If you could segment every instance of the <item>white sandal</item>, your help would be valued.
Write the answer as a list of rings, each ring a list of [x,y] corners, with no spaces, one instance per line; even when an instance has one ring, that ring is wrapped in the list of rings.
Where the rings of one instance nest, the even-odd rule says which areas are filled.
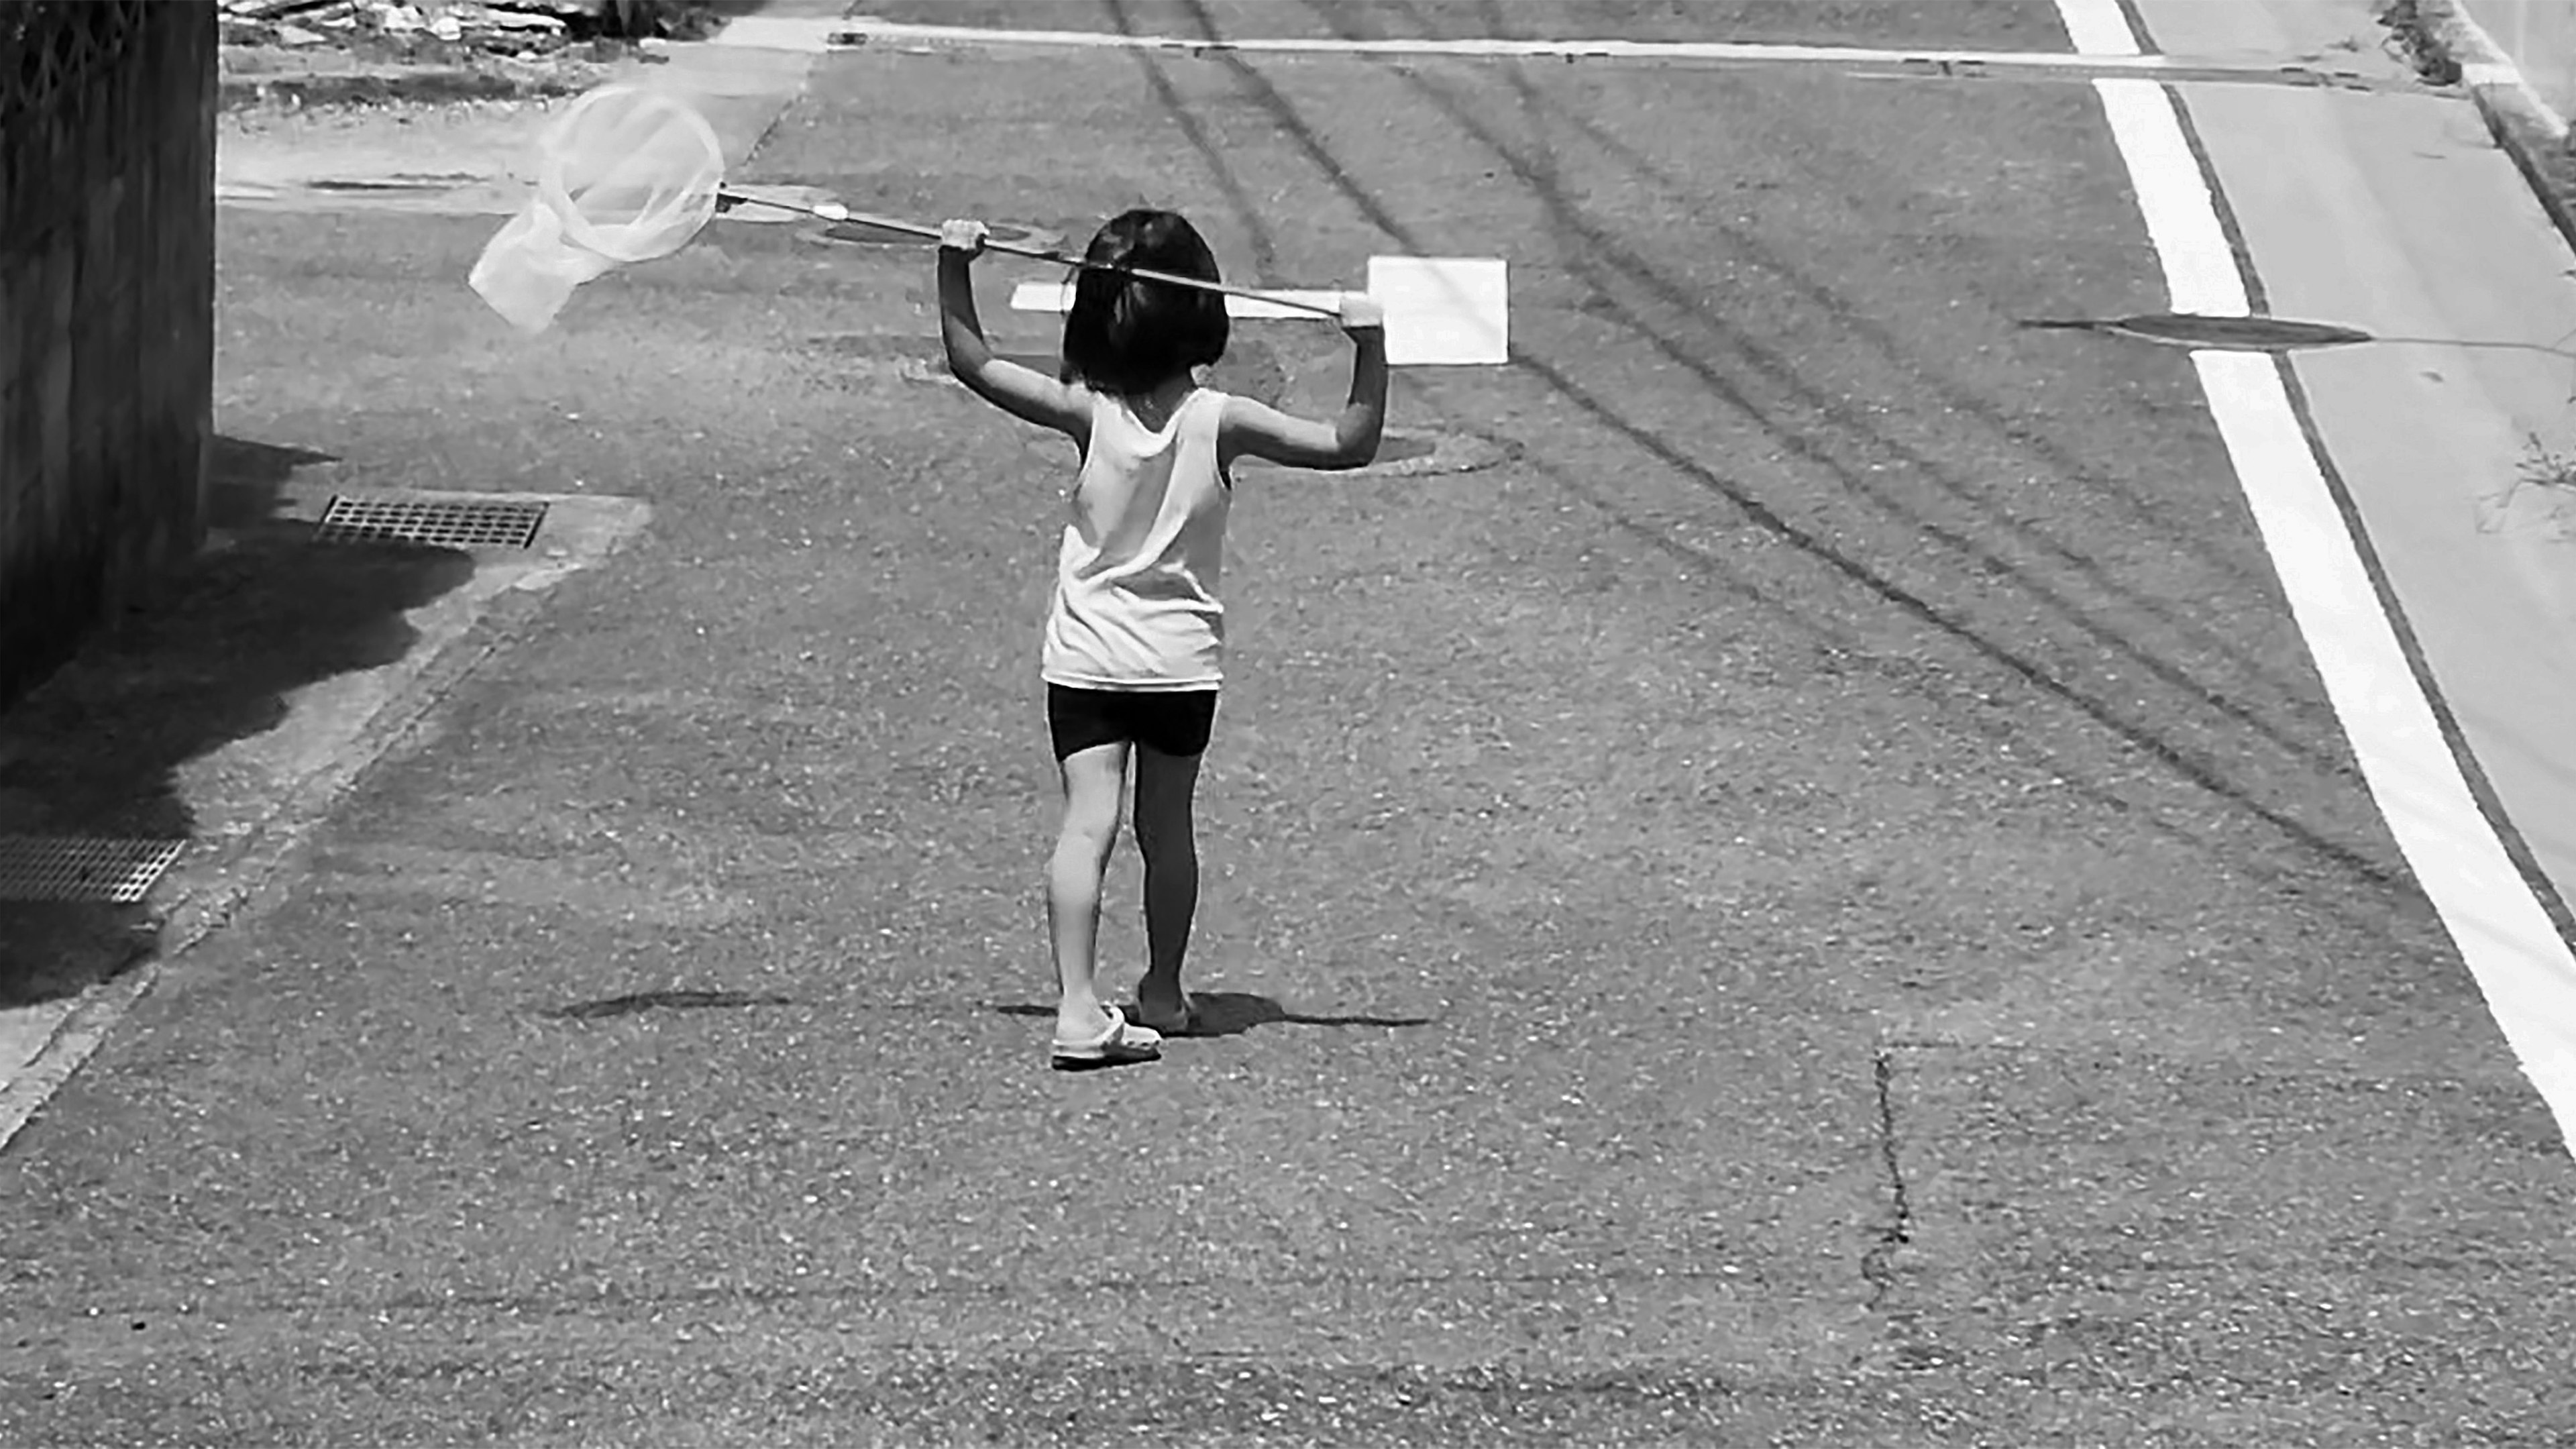
[[[1160,1056],[1161,1035],[1152,1029],[1130,1023],[1117,1007],[1103,1006],[1110,1022],[1098,1036],[1082,1040],[1070,1040],[1058,1034],[1052,1045],[1052,1064],[1059,1069],[1080,1068],[1152,1060]]]

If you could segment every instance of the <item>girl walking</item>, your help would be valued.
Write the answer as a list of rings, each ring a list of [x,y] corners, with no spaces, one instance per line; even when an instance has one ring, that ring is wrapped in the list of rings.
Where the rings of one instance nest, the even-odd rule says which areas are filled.
[[[1047,915],[1060,992],[1051,1056],[1058,1068],[1152,1059],[1164,1035],[1189,1032],[1193,1011],[1181,975],[1198,897],[1193,794],[1222,684],[1223,611],[1217,594],[1234,461],[1247,455],[1294,467],[1347,470],[1373,460],[1382,434],[1386,386],[1382,308],[1361,294],[1346,299],[1341,318],[1357,349],[1348,403],[1333,421],[1304,420],[1200,385],[1200,371],[1221,358],[1230,334],[1224,296],[1110,270],[1082,269],[1064,327],[1058,378],[994,356],[980,328],[969,268],[987,234],[980,222],[952,221],[943,226],[938,268],[943,340],[951,372],[975,394],[1019,419],[1065,433],[1079,449],[1041,652],[1049,725],[1064,790],[1062,828],[1047,870]],[[1143,860],[1148,962],[1130,1014],[1102,1000],[1096,981],[1099,904],[1132,761],[1134,830]],[[1140,208],[1112,218],[1089,243],[1086,261],[1219,281],[1211,249],[1180,214]]]

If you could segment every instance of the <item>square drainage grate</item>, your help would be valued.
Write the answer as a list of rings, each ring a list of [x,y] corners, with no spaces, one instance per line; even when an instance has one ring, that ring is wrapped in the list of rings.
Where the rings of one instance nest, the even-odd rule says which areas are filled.
[[[357,498],[334,495],[314,535],[319,542],[398,542],[463,549],[488,548],[527,548],[532,546],[549,506],[541,501],[499,499],[485,500]]]
[[[64,837],[0,836],[0,900],[139,902],[186,846],[183,840]]]

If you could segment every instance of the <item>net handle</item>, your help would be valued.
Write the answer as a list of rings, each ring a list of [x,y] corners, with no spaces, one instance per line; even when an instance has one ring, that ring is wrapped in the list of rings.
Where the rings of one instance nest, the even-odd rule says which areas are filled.
[[[987,238],[985,248],[1025,258],[1089,270],[1106,271],[1281,306],[1339,320],[1341,313],[1335,308],[1296,297],[1140,267],[1095,262],[1058,251],[1017,245]],[[829,221],[852,223],[935,241],[942,239],[941,230],[920,224],[854,212],[836,203],[808,205],[724,190],[718,196],[727,203],[763,206],[796,212]]]

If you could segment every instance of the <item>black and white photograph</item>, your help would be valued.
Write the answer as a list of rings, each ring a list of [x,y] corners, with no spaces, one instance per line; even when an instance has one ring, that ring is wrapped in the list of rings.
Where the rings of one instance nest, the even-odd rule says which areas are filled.
[[[951,1446],[1927,1449],[2539,1449],[2576,1440],[2576,0],[0,0],[0,1449],[946,1449]]]

